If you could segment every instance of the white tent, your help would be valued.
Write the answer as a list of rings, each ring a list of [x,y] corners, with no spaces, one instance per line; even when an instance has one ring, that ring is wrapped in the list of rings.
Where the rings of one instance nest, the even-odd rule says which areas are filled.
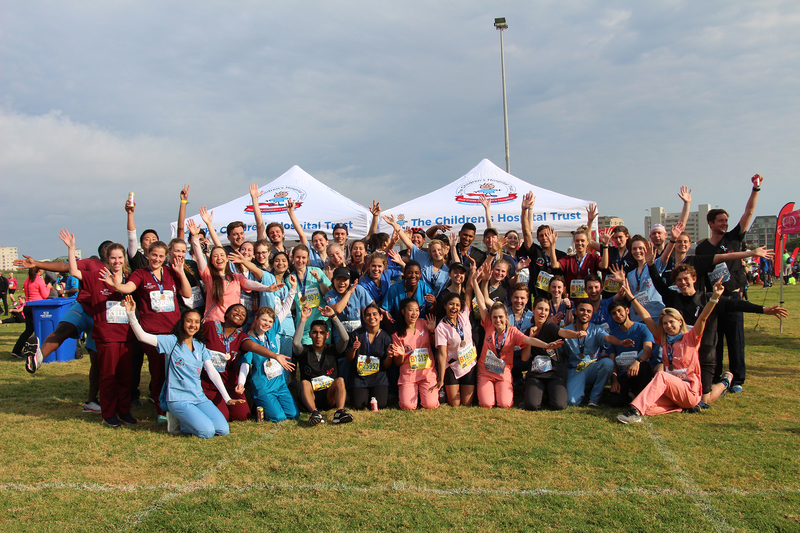
[[[384,211],[383,215],[394,215],[401,227],[429,227],[436,224],[452,225],[454,231],[458,231],[464,223],[472,222],[477,228],[480,235],[486,227],[485,212],[479,200],[483,194],[490,198],[493,227],[501,234],[512,229],[519,231],[521,227],[520,215],[522,198],[528,191],[532,191],[535,197],[533,231],[541,224],[552,226],[557,231],[572,231],[582,224],[587,224],[587,209],[591,201],[571,197],[532,185],[502,170],[487,159],[483,159],[479,164],[459,179],[433,192]],[[386,231],[387,226],[384,222],[381,230]]]
[[[372,216],[368,209],[342,195],[314,178],[299,167],[295,165],[277,179],[260,188],[261,194],[259,204],[265,225],[274,222],[279,222],[283,225],[287,240],[299,240],[287,213],[286,202],[290,197],[295,203],[295,214],[310,241],[313,231],[324,230],[331,239],[334,223],[347,223],[350,238],[362,238],[366,236]],[[257,233],[253,212],[252,200],[249,194],[213,208],[213,223],[221,241],[227,244],[226,226],[231,222],[240,220],[246,224],[245,239],[255,241]],[[177,235],[177,222],[171,222],[172,237]],[[199,215],[191,217],[199,226],[204,227]]]

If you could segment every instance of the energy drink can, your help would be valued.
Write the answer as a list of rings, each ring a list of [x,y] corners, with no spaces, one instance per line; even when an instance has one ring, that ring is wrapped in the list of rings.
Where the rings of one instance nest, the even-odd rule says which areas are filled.
[[[129,192],[128,197],[128,199],[126,203],[126,206],[131,207],[135,205],[134,197],[134,193],[133,192]]]
[[[264,420],[264,411],[263,407],[258,406],[257,409],[256,414],[256,418],[257,422],[263,422]]]

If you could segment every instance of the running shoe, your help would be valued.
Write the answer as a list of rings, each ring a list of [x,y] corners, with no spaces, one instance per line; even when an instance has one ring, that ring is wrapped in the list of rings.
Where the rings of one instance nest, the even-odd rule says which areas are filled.
[[[732,394],[737,394],[743,392],[743,388],[742,385],[737,385],[739,384],[735,385],[734,385],[729,389]]]
[[[168,417],[167,419],[166,415],[157,415],[157,423],[160,424],[164,424],[168,423]]]
[[[124,423],[128,425],[132,425],[137,423],[137,420],[129,413],[127,414],[123,414],[119,415],[119,419]]]
[[[586,405],[589,407],[595,407],[593,408],[599,407],[599,404],[596,402],[591,401]]]
[[[320,424],[324,424],[325,422],[324,418],[318,410],[314,410],[311,414],[310,418],[309,419],[309,423],[311,426],[315,426]]]
[[[181,433],[180,424],[179,420],[173,415],[169,411],[166,413],[167,427],[167,432],[170,434],[176,435]]]
[[[624,414],[618,415],[617,420],[624,424],[637,423],[642,423],[642,418],[639,412],[634,408],[632,408]]]
[[[117,416],[113,416],[108,418],[104,418],[103,421],[104,423],[112,428],[119,428],[122,424],[122,423]]]
[[[684,413],[689,413],[694,414],[699,413],[702,411],[702,407],[698,404],[690,408],[685,408],[681,411]]]
[[[711,409],[711,406],[705,402],[701,400],[698,405],[700,408],[700,409],[704,411],[705,410]]]
[[[343,424],[347,423],[352,422],[353,418],[345,409],[340,409],[335,412],[332,423],[335,424]]]
[[[92,401],[90,402],[86,402],[83,406],[83,412],[86,413],[99,413],[101,412],[101,408],[97,402]]]

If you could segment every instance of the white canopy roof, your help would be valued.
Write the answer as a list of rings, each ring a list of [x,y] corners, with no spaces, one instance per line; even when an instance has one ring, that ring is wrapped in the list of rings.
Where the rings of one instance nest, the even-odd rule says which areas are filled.
[[[568,196],[530,184],[502,170],[487,159],[483,159],[479,164],[459,179],[435,191],[387,210],[382,214],[395,216],[401,226],[420,227],[427,228],[436,224],[452,225],[454,231],[458,231],[464,223],[471,222],[477,227],[478,233],[482,233],[486,226],[484,209],[480,202],[481,195],[486,195],[490,198],[493,227],[501,234],[512,229],[519,231],[521,227],[520,215],[522,198],[528,191],[532,191],[535,197],[533,231],[541,224],[552,226],[557,231],[573,231],[579,226],[587,223],[587,209],[591,201]]]
[[[295,214],[310,241],[313,231],[324,230],[331,239],[334,223],[347,223],[350,238],[362,238],[366,236],[372,216],[368,209],[344,196],[314,178],[299,167],[295,165],[277,179],[260,188],[261,194],[259,202],[265,225],[274,222],[279,222],[283,225],[287,240],[298,240],[298,236],[287,214],[286,202],[290,197],[295,203]],[[239,220],[246,224],[245,238],[254,242],[257,234],[251,198],[248,194],[213,208],[213,223],[221,241],[227,243],[226,226],[231,222]],[[171,222],[172,237],[177,234],[177,222]],[[199,226],[204,226],[199,215],[191,217]]]

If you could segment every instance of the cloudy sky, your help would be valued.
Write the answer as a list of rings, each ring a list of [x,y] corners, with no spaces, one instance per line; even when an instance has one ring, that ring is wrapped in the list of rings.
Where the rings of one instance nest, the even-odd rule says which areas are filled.
[[[137,192],[137,227],[154,227],[166,238],[177,211],[179,189],[185,181],[191,184],[190,213],[202,204],[217,205],[246,193],[249,182],[267,184],[295,164],[333,188],[366,205],[376,198],[387,208],[434,190],[466,173],[484,157],[504,168],[504,153],[499,34],[493,27],[493,17],[506,16],[509,26],[505,34],[512,174],[539,186],[599,202],[601,213],[622,216],[632,231],[641,232],[646,209],[657,204],[678,212],[680,184],[694,188],[694,202],[725,206],[736,220],[742,213],[754,172],[766,176],[757,214],[775,214],[787,200],[800,200],[797,175],[800,140],[800,5],[795,1],[690,1],[426,2],[132,2],[0,1],[0,219],[2,244],[39,257],[61,255],[65,249],[56,236],[62,226],[74,231],[83,249],[94,249],[101,239],[125,239],[124,202],[129,191]]]

